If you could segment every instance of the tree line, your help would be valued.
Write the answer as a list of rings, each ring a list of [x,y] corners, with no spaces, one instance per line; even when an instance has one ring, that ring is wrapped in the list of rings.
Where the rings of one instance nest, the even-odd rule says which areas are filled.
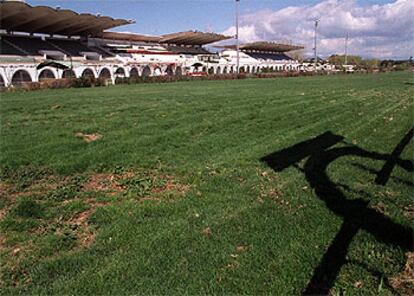
[[[345,60],[347,60],[347,65],[353,65],[355,70],[380,71],[402,71],[407,70],[414,69],[414,61],[412,56],[406,60],[396,60],[388,59],[390,60],[370,59],[365,59],[359,56],[353,55],[348,55],[346,58],[345,55],[331,55],[328,59],[329,63],[334,65],[338,69],[343,69],[345,64]]]

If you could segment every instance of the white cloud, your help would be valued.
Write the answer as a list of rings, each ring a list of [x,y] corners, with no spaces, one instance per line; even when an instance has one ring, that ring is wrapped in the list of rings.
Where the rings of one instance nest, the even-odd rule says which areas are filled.
[[[398,0],[394,3],[381,5],[361,6],[354,0],[325,0],[315,5],[299,6],[291,6],[276,11],[268,10],[256,12],[241,16],[239,38],[244,42],[249,42],[261,40],[276,41],[288,41],[305,45],[307,54],[312,54],[314,30],[313,20],[317,18],[321,19],[318,31],[319,37],[318,50],[321,56],[326,56],[336,53],[340,54],[344,52],[345,36],[349,33],[349,41],[348,46],[350,54],[355,54],[367,57],[388,58],[407,58],[414,55],[414,0]],[[226,29],[223,33],[229,35],[235,35],[235,26]]]

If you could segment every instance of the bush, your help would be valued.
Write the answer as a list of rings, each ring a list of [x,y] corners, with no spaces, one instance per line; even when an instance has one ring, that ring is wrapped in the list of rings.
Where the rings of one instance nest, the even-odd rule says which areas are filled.
[[[23,83],[19,85],[16,86],[16,88],[21,89],[27,91],[32,91],[41,89],[41,84],[38,82],[29,82],[27,83]]]
[[[95,85],[96,79],[93,77],[83,77],[75,79],[74,83],[74,87],[79,88],[91,87]]]

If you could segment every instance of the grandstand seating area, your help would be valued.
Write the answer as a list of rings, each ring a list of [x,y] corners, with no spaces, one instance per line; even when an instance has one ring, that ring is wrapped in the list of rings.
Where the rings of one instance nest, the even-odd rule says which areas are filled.
[[[209,51],[204,48],[200,47],[191,47],[173,46],[166,46],[167,50],[175,53],[186,54],[196,55],[201,54],[211,54]]]
[[[43,50],[48,50],[52,51],[52,50],[56,51],[57,49],[40,38],[36,37],[22,36],[2,36],[2,40],[3,40],[7,43],[12,45],[20,51],[24,53],[26,55],[40,55],[40,51]]]
[[[20,56],[21,55],[25,55],[25,53],[18,49],[8,42],[4,38],[0,38],[0,54],[3,55],[16,55]]]
[[[282,53],[278,54],[272,53],[254,53],[246,52],[246,54],[255,59],[260,60],[267,60],[276,61],[289,60],[293,60],[290,57]]]
[[[82,56],[82,52],[94,52],[94,50],[88,47],[79,41],[75,40],[67,39],[47,39],[47,42],[51,44],[56,48],[58,48],[65,52],[68,56],[77,57]]]
[[[22,36],[1,36],[0,43],[0,53],[6,55],[16,55],[21,56],[27,55],[34,56],[43,55],[41,51],[61,52],[71,57],[80,57],[84,55],[81,53],[88,52],[94,53],[97,55],[101,55],[106,57],[111,56],[110,52],[104,50],[97,47],[89,47],[80,41],[72,39],[62,39],[48,38],[44,40],[40,37]]]

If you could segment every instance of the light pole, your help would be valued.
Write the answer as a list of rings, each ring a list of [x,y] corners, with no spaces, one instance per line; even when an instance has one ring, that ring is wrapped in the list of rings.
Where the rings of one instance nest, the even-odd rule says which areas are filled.
[[[239,36],[239,6],[240,0],[236,0],[236,38],[236,56],[237,54],[236,60],[237,66],[236,64],[236,69],[237,73],[239,73],[240,59],[240,53]]]
[[[317,58],[317,30],[320,19],[316,19],[315,21],[314,38],[314,71],[317,72]]]
[[[347,33],[345,41],[345,65],[349,64],[348,63],[348,44],[349,34]]]

